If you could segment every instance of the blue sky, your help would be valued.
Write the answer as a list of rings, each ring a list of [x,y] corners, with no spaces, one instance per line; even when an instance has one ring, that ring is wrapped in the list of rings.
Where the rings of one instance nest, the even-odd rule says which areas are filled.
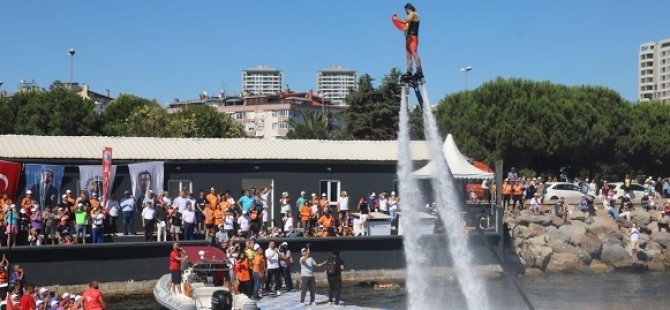
[[[14,91],[20,79],[35,80],[44,88],[56,79],[69,80],[69,48],[76,48],[74,81],[89,83],[93,90],[104,93],[109,88],[114,96],[120,93],[130,93],[168,103],[174,98],[193,99],[203,90],[213,94],[224,88],[229,92],[239,92],[241,70],[261,64],[283,69],[286,83],[294,90],[316,89],[315,71],[337,64],[380,78],[393,67],[404,67],[404,40],[401,33],[391,26],[390,15],[401,12],[405,1],[315,0],[270,1],[161,1],[155,0],[69,1],[1,0],[0,5],[0,80],[4,81],[3,90]],[[667,20],[670,4],[668,0],[629,1],[625,0],[564,0],[548,1],[526,0],[414,1],[422,18],[420,50],[432,102],[464,88],[463,74],[458,69],[469,64],[474,68],[468,77],[468,87],[472,88],[498,76],[548,80],[569,85],[590,84],[607,86],[619,92],[627,99],[635,100],[637,96],[637,53],[640,43],[670,37],[670,27]]]

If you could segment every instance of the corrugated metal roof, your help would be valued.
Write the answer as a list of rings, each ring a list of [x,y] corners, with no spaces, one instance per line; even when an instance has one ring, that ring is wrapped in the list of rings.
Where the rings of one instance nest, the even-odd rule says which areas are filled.
[[[103,147],[108,146],[113,148],[113,158],[120,160],[320,160],[343,161],[397,161],[397,141],[356,141],[259,139],[236,138],[232,139],[214,138],[172,138],[73,136],[44,136],[0,135],[0,158],[11,159],[100,159]],[[424,141],[411,142],[412,153],[415,160],[428,160],[430,156],[429,149]]]

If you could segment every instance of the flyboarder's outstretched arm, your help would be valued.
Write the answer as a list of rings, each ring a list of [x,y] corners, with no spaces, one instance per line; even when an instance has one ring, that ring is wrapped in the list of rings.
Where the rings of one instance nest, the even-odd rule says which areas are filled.
[[[399,22],[407,24],[408,23],[415,20],[415,14],[410,14],[404,19],[398,18],[398,16],[397,15],[393,15],[393,20],[395,20]]]

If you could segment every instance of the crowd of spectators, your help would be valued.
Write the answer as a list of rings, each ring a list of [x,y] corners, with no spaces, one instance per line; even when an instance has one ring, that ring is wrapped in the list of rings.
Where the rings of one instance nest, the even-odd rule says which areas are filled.
[[[369,234],[368,222],[374,211],[388,215],[393,226],[398,226],[399,197],[393,192],[370,193],[366,196],[350,202],[347,192],[341,191],[336,204],[330,201],[325,193],[308,195],[303,190],[295,201],[284,191],[279,200],[279,215],[271,219],[270,202],[271,186],[259,189],[251,188],[243,191],[240,198],[235,199],[229,191],[218,191],[211,187],[208,193],[202,190],[195,196],[183,190],[175,199],[166,191],[157,194],[149,190],[138,200],[128,190],[118,200],[113,194],[105,202],[94,192],[90,196],[83,190],[76,197],[70,190],[66,191],[58,205],[40,207],[28,189],[18,205],[5,195],[0,198],[0,242],[7,246],[55,244],[102,243],[113,235],[136,235],[135,221],[140,219],[146,241],[190,240],[201,238],[220,243],[225,240],[236,238],[303,237],[346,237]]]
[[[622,218],[630,220],[632,212],[637,206],[633,202],[633,188],[644,188],[639,201],[639,207],[648,210],[661,210],[663,218],[659,223],[659,227],[670,225],[670,182],[670,178],[654,178],[650,176],[643,180],[626,175],[622,183],[621,189],[624,193],[617,193],[618,189],[606,180],[600,180],[576,177],[569,180],[563,170],[559,177],[549,177],[547,182],[566,182],[571,183],[578,187],[581,194],[581,200],[572,209],[586,213],[590,216],[595,216],[598,209],[602,209],[615,220]],[[512,210],[530,208],[535,214],[550,212],[569,222],[571,208],[561,196],[552,208],[545,208],[545,183],[541,177],[528,178],[519,176],[514,167],[512,167],[505,178],[501,187],[503,201],[501,206],[506,210]],[[489,188],[488,197],[495,196],[495,186],[490,182],[486,181],[482,184],[482,188]],[[602,208],[596,206],[596,199],[602,202]]]
[[[0,300],[5,301],[4,309],[23,309],[46,310],[74,310],[93,309],[102,310],[105,306],[103,295],[98,286],[96,281],[89,282],[89,289],[85,291],[80,295],[63,291],[59,291],[43,287],[39,287],[27,282],[25,273],[21,266],[17,264],[13,265],[10,272],[10,264],[3,254],[0,263]]]
[[[278,245],[271,240],[265,249],[257,242],[255,236],[243,241],[224,241],[221,246],[225,254],[223,260],[229,267],[229,273],[225,275],[222,285],[228,286],[232,292],[244,294],[253,299],[259,299],[269,295],[278,296],[283,293],[295,290],[297,286],[292,274],[295,267],[300,266],[301,303],[315,304],[315,275],[317,267],[324,267],[330,289],[329,294],[329,303],[338,305],[340,301],[342,274],[345,268],[344,260],[340,258],[338,251],[333,251],[331,257],[319,263],[312,259],[309,244],[301,250],[299,261],[295,261],[286,241]],[[172,275],[172,290],[176,293],[189,293],[181,290],[182,279],[181,278],[182,266],[188,259],[177,242],[175,242],[170,257],[170,271]],[[309,291],[309,300],[305,300]]]

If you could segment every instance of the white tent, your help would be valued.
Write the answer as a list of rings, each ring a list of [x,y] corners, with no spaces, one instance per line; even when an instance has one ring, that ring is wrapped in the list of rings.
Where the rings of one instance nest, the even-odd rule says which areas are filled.
[[[468,160],[459,150],[455,143],[451,134],[448,134],[443,145],[443,152],[449,167],[454,177],[460,179],[493,179],[494,174],[480,169],[471,164]],[[424,179],[433,178],[435,174],[435,163],[431,161],[423,167],[413,172],[414,176],[420,179]]]

